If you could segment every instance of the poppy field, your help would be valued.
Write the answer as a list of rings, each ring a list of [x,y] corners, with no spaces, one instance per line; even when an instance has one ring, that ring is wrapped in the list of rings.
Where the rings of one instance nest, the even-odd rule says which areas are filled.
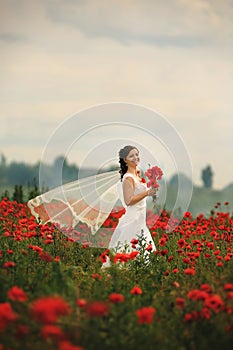
[[[228,210],[228,203],[218,203],[208,216],[201,214],[193,218],[190,212],[186,212],[182,220],[172,233],[165,230],[170,214],[164,210],[155,218],[155,214],[148,212],[147,219],[157,250],[152,252],[150,245],[146,245],[142,237],[135,237],[130,244],[133,249],[131,253],[113,253],[104,248],[95,248],[77,242],[61,233],[53,224],[40,225],[31,214],[26,204],[3,198],[0,203],[0,350],[37,350],[42,349],[47,350],[142,349],[179,350],[232,349],[233,335],[233,216]],[[113,212],[103,225],[114,227],[118,224],[119,215]],[[107,269],[100,269],[107,256],[111,258],[111,267]]]

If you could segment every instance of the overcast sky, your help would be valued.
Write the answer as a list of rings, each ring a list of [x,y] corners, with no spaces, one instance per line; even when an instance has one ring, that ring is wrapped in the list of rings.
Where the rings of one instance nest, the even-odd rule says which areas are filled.
[[[142,105],[162,113],[181,136],[189,152],[193,166],[194,182],[201,185],[200,172],[208,164],[212,166],[214,173],[214,187],[221,189],[233,180],[233,21],[233,0],[170,0],[166,1],[142,0],[97,0],[57,0],[36,1],[30,0],[0,0],[0,101],[1,135],[0,153],[4,154],[9,162],[14,160],[34,163],[40,160],[43,149],[48,139],[55,129],[68,117],[81,110],[104,103],[115,102],[124,102]]]

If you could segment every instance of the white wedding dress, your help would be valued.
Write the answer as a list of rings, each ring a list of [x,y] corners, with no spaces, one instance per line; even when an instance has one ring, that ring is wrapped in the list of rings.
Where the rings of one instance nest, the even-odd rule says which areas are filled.
[[[134,195],[136,195],[147,190],[147,185],[139,180],[137,177],[129,173],[125,173],[122,181],[118,185],[119,196],[123,205],[126,210],[125,214],[120,218],[117,226],[110,240],[108,248],[113,249],[117,252],[121,252],[125,251],[128,253],[134,250],[131,246],[131,241],[133,238],[137,239],[142,235],[148,245],[152,243],[152,250],[156,250],[156,248],[149,230],[146,224],[146,197],[135,204],[127,206],[124,201],[122,186],[123,188],[123,181],[128,177],[133,178],[135,187],[134,190]],[[101,267],[110,267],[110,260],[108,257],[107,260]]]

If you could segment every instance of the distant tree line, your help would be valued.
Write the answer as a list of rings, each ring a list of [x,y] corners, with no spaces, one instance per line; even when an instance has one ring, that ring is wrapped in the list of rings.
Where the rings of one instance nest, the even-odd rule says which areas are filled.
[[[16,162],[14,161],[8,164],[5,156],[1,153],[0,160],[0,187],[3,188],[9,186],[25,186],[34,188],[39,186],[39,181],[38,177],[40,166],[40,161],[33,165],[30,165],[23,162]],[[62,183],[66,183],[77,180],[79,177],[92,175],[91,169],[87,169],[79,174],[79,168],[74,164],[69,164],[66,158],[62,154],[54,159],[54,161],[51,165],[47,164],[43,164],[43,177],[45,181],[44,187],[52,188],[59,184],[59,170],[62,169]],[[201,170],[201,178],[203,183],[203,187],[208,188],[213,188],[213,173],[212,169],[210,165]],[[177,180],[177,175],[174,176],[170,180],[171,185],[176,184]],[[112,166],[109,170],[115,170],[117,167]],[[187,179],[187,181],[191,181],[191,179]]]
[[[39,185],[39,181],[38,176],[39,172],[40,164],[39,162],[34,165],[30,165],[22,162],[12,162],[8,165],[6,158],[2,153],[0,161],[0,187],[9,186],[14,186],[15,184],[23,186],[27,186],[29,184],[33,184]],[[43,169],[46,176],[47,181],[46,186],[54,184],[58,169],[62,168],[62,178],[64,183],[67,182],[73,181],[77,179],[79,170],[77,166],[73,164],[69,164],[64,156],[58,156],[51,165],[43,164]]]

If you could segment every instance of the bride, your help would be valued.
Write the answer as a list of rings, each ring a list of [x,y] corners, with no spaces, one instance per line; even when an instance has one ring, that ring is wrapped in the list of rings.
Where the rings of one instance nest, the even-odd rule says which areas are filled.
[[[141,177],[140,170],[137,168],[140,161],[138,148],[128,145],[121,149],[119,153],[119,161],[121,169],[120,171],[121,175],[121,188],[123,196],[120,196],[123,204],[126,210],[125,214],[120,218],[117,226],[111,238],[108,248],[113,250],[113,248],[123,250],[126,245],[130,245],[130,243],[133,238],[137,238],[142,235],[147,243],[152,245],[152,250],[156,250],[154,243],[149,230],[146,224],[146,196],[156,196],[156,189],[154,188],[148,189],[146,184]],[[108,257],[107,260],[102,267],[110,267],[110,260]]]
[[[53,189],[34,198],[28,201],[28,206],[33,214],[41,224],[45,224],[49,222],[53,223],[67,236],[82,244],[99,247],[106,247],[119,250],[124,251],[127,243],[129,246],[132,239],[142,235],[148,244],[152,244],[152,250],[156,249],[152,238],[146,223],[146,196],[156,196],[156,189],[148,189],[144,179],[142,179],[138,165],[140,160],[138,148],[128,145],[119,151],[119,158],[121,179],[119,179],[119,170],[99,174],[71,182]],[[120,199],[125,209],[125,214],[120,218],[117,226],[112,234],[112,228],[101,227],[109,215],[114,206],[118,203],[118,199]],[[109,257],[104,266],[109,266],[110,262]]]

